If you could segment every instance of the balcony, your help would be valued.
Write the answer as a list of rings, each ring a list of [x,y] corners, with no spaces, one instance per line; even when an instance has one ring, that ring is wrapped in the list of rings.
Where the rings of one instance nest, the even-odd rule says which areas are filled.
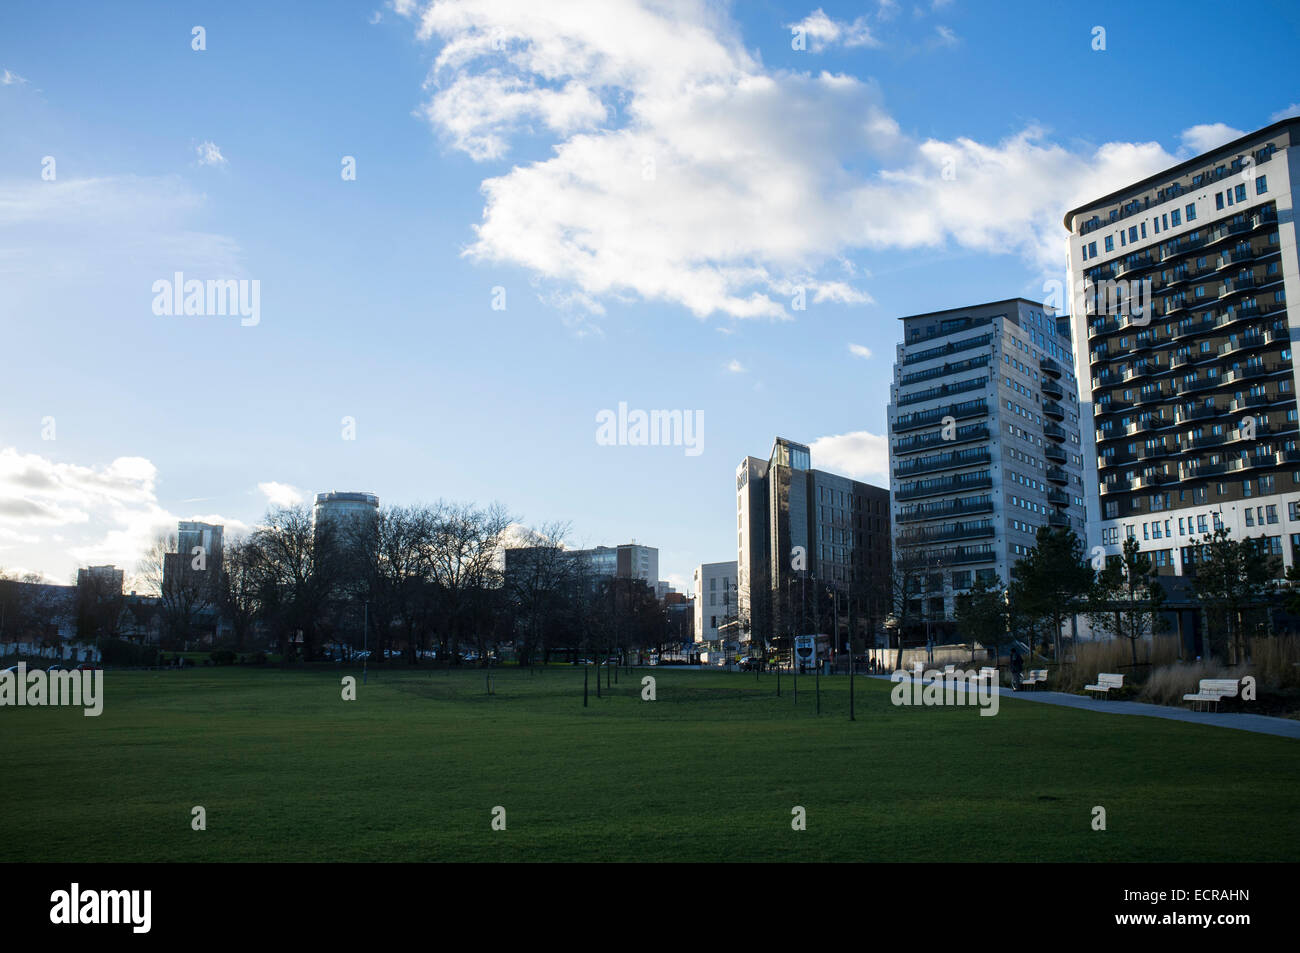
[[[1044,425],[1043,431],[1045,436],[1052,440],[1063,442],[1068,438],[1065,429],[1056,424],[1050,422]]]
[[[987,415],[987,401],[978,399],[917,412],[900,416],[895,422],[893,429],[895,433],[899,433],[933,425],[941,422],[946,415],[958,420]]]
[[[1130,488],[1130,481],[1121,477],[1117,477],[1100,484],[1100,493],[1104,495],[1121,492],[1127,492]]]
[[[927,472],[988,464],[991,459],[990,449],[986,448],[975,448],[970,450],[938,454],[909,460],[894,468],[894,476],[901,478]]]
[[[1261,332],[1244,334],[1234,340],[1230,340],[1222,345],[1217,350],[1217,355],[1222,356],[1240,352],[1264,346],[1268,343],[1265,334]]]
[[[1061,405],[1053,401],[1045,401],[1042,406],[1043,413],[1057,421],[1064,420],[1065,412]]]
[[[924,504],[903,508],[898,515],[898,521],[904,523],[943,518],[962,515],[992,512],[995,507],[990,496],[973,497],[933,504]]]
[[[1059,378],[1062,374],[1062,369],[1058,362],[1051,358],[1047,357],[1042,357],[1039,362],[1040,364],[1040,369],[1043,373],[1053,377]]]
[[[930,388],[923,391],[919,391],[899,396],[896,402],[897,406],[903,406],[924,401],[968,392],[986,387],[990,378],[984,376]]]
[[[1052,528],[1061,528],[1066,529],[1070,528],[1071,524],[1070,518],[1063,514],[1056,512],[1052,512],[1048,517],[1048,526]]]
[[[1055,381],[1045,378],[1043,378],[1040,384],[1042,393],[1057,400],[1063,399],[1064,392],[1060,384]]]
[[[1135,490],[1149,490],[1153,488],[1158,487],[1167,482],[1171,477],[1162,471],[1152,471],[1141,475],[1134,479],[1131,487]]]
[[[1214,406],[1197,405],[1189,408],[1179,408],[1175,413],[1175,422],[1181,423],[1213,417],[1221,414],[1222,410]]]
[[[1169,423],[1161,415],[1154,415],[1129,424],[1125,429],[1125,436],[1132,436],[1140,433],[1153,432],[1162,428]]]
[[[900,500],[912,499],[968,490],[992,487],[990,472],[985,471],[920,481],[902,485],[896,493],[896,498]]]
[[[995,534],[995,528],[992,520],[980,520],[963,523],[957,523],[903,532],[897,542],[901,545],[941,542],[969,539],[990,538]]]
[[[1065,463],[1067,459],[1066,451],[1062,447],[1048,443],[1044,449],[1044,454],[1047,459],[1059,463]]]
[[[893,446],[895,454],[913,453],[939,446],[952,446],[989,438],[989,430],[986,424],[976,424],[958,428],[950,439],[946,439],[941,431],[896,441]]]
[[[1048,481],[1060,485],[1066,485],[1069,481],[1069,475],[1065,470],[1059,467],[1047,467],[1045,474]]]
[[[1070,503],[1069,495],[1063,490],[1052,488],[1047,491],[1047,498],[1049,503],[1058,506],[1068,506]]]

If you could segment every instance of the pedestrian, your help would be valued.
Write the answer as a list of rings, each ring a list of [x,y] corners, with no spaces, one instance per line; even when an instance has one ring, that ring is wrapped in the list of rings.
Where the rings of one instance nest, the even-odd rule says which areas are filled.
[[[1023,667],[1023,661],[1017,648],[1013,647],[1010,660],[1012,675],[1012,685],[1013,691],[1018,691],[1021,682]]]

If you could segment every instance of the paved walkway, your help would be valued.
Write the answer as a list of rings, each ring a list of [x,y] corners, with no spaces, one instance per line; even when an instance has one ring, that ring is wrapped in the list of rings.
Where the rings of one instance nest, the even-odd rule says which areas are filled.
[[[1194,711],[1189,709],[1127,701],[1111,701],[1052,691],[1032,691],[1016,692],[998,686],[999,696],[1019,700],[1050,704],[1110,714],[1146,716],[1300,739],[1300,720],[1244,713],[1226,713]],[[871,676],[888,680],[888,675]]]

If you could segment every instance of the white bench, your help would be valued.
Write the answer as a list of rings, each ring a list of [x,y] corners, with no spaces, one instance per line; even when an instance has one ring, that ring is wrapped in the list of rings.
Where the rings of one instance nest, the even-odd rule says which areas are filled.
[[[1044,669],[1029,670],[1022,678],[1020,687],[1023,689],[1031,687],[1047,681],[1048,670]]]
[[[1085,685],[1085,691],[1100,692],[1108,696],[1109,690],[1123,688],[1124,674],[1099,673],[1097,684]]]
[[[1236,697],[1239,685],[1237,679],[1200,679],[1198,692],[1184,695],[1183,700],[1192,702],[1194,709],[1198,703],[1202,705],[1213,703],[1217,709],[1219,701],[1225,697]]]

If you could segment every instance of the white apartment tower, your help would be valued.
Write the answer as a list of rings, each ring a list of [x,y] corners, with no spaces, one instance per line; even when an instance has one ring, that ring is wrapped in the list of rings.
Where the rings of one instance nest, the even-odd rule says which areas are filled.
[[[1163,575],[1181,576],[1194,565],[1196,541],[1222,526],[1236,539],[1263,536],[1266,547],[1291,566],[1300,547],[1300,450],[1292,344],[1300,318],[1288,310],[1287,299],[1300,293],[1293,200],[1300,182],[1300,119],[1283,120],[1070,211],[1065,217],[1076,314],[1075,351],[1083,384],[1084,441],[1096,451],[1085,454],[1090,544],[1117,555],[1125,537],[1135,537]]]
[[[1020,298],[903,317],[904,343],[898,346],[888,413],[895,559],[925,566],[920,582],[909,590],[907,617],[928,623],[952,621],[956,596],[980,581],[1009,583],[1012,565],[1034,546],[1038,527],[1068,528],[1083,538],[1086,533],[1080,417],[1068,318],[1057,317],[1041,304]]]

